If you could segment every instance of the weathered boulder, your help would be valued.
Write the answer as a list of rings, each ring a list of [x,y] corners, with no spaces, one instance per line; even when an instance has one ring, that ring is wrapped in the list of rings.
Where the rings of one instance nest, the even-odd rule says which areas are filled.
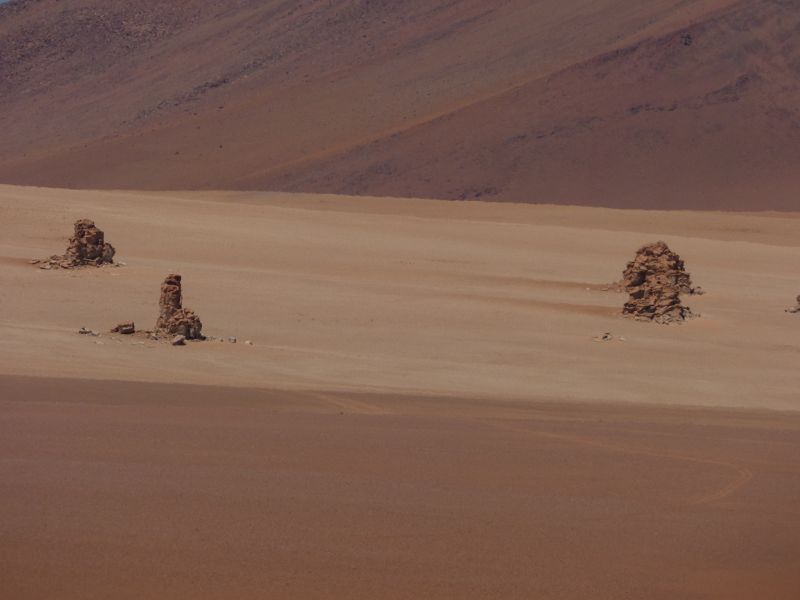
[[[627,266],[623,274],[623,286],[630,296],[623,308],[623,314],[628,315],[640,320],[649,320],[659,323],[679,322],[694,316],[691,310],[682,304],[680,297],[682,293],[692,293],[691,279],[685,268],[683,261],[663,241],[641,247],[635,257]]]
[[[182,336],[187,340],[198,339],[204,339],[202,332],[202,323],[197,315],[191,310],[182,307],[182,277],[178,274],[169,274],[162,284],[159,305],[159,315],[156,326],[156,331],[169,335]]]

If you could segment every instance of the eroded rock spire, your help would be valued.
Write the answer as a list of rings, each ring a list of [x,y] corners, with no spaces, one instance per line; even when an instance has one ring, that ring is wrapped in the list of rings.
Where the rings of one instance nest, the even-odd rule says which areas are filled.
[[[192,310],[182,307],[182,291],[181,274],[169,274],[162,284],[159,305],[159,315],[156,326],[156,331],[171,335],[182,336],[188,339],[204,339],[202,332],[202,323],[197,315]]]

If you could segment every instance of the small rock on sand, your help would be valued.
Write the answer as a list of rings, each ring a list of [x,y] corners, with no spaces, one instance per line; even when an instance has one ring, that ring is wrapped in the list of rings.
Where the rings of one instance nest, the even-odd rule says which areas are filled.
[[[111,330],[112,333],[117,333],[125,335],[130,335],[135,333],[135,327],[134,322],[124,322],[120,323]]]
[[[181,335],[176,335],[171,341],[171,345],[176,346],[181,346],[185,345],[186,341],[186,340],[185,336]]]

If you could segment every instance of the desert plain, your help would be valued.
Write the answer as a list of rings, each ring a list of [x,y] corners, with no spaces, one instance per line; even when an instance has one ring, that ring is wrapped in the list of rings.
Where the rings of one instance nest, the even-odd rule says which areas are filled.
[[[86,191],[0,185],[0,577],[3,598],[397,598],[794,599],[800,586],[800,423],[799,315],[784,313],[800,291],[795,269],[800,259],[800,217],[795,213],[670,212],[288,193]],[[619,314],[626,296],[612,286],[639,246],[661,238],[679,253],[705,295],[685,299],[701,317],[668,327],[626,319]],[[155,324],[160,281],[171,271],[183,274],[184,302],[202,316],[205,334],[239,342],[192,342],[183,347],[107,333],[119,321],[132,320],[142,329]],[[43,271],[29,261],[62,252],[74,220],[94,218],[124,266]],[[80,326],[103,332],[99,337],[77,335]]]

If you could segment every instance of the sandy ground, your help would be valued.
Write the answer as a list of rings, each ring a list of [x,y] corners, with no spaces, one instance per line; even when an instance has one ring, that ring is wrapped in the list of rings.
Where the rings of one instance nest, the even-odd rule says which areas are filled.
[[[800,582],[796,567],[800,551],[800,433],[797,316],[784,313],[799,291],[795,274],[800,251],[797,215],[635,212],[598,209],[280,194],[81,192],[0,186],[0,522],[0,586],[8,598],[535,598],[794,599]],[[675,327],[625,321],[618,313],[624,296],[606,290],[639,245],[661,237],[681,254],[706,295],[687,300],[703,317]],[[105,331],[118,321],[133,318],[141,328],[154,324],[160,280],[171,270],[184,275],[185,304],[199,312],[210,335],[239,337],[240,343],[193,343],[181,349],[104,334],[92,339],[75,333],[82,326]],[[116,246],[125,267],[44,272],[28,260],[63,251],[73,220],[91,216]],[[592,338],[608,330],[626,341],[596,342]]]
[[[796,563],[800,553],[800,418],[796,415],[727,411],[530,403],[524,405],[371,394],[356,395],[0,377],[0,575],[4,597],[17,599],[186,598],[361,598],[726,599],[795,599],[800,581]]]
[[[278,388],[402,392],[481,398],[575,400],[798,409],[798,316],[784,313],[800,290],[795,268],[800,258],[800,222],[796,215],[628,212],[610,210],[250,193],[162,194],[76,192],[0,187],[0,212],[5,231],[0,241],[0,373]],[[680,326],[660,327],[626,320],[619,315],[625,296],[602,288],[618,278],[639,245],[661,238],[681,254],[694,278],[708,293],[686,302],[704,317]],[[75,335],[81,326],[105,332],[119,321],[134,320],[141,329],[155,325],[160,282],[170,271],[183,274],[185,304],[200,313],[207,334],[254,341],[254,346],[201,343],[179,349],[106,335],[98,339]],[[95,218],[127,267],[46,273],[29,264],[28,259],[63,252],[75,218]],[[592,339],[607,331],[626,340],[599,344]]]

